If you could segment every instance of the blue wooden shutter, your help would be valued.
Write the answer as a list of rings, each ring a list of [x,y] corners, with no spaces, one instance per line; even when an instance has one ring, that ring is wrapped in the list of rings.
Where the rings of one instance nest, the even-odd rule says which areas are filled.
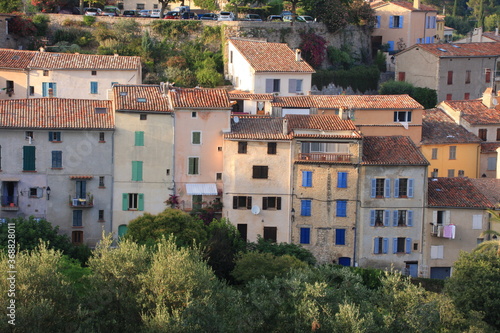
[[[272,79],[266,79],[266,85],[265,90],[266,88],[265,92],[268,93],[272,93],[273,91],[273,86],[274,80]]]
[[[50,141],[54,141],[53,138],[53,132],[49,131],[48,134],[48,140]]]
[[[408,179],[408,189],[407,194],[409,198],[412,198],[414,195],[414,179]]]
[[[62,151],[52,151],[52,168],[62,168]]]
[[[408,210],[407,213],[407,226],[412,227],[413,225],[413,212],[412,210]]]
[[[129,197],[128,193],[122,193],[122,210],[127,211],[129,209],[128,202],[128,195]]]
[[[393,253],[397,253],[398,238],[393,238]]]
[[[374,254],[378,254],[379,252],[379,243],[380,239],[381,238],[378,237],[374,238]]]
[[[389,51],[394,51],[394,41],[389,41],[387,42],[389,45]]]
[[[36,169],[36,158],[35,151],[36,147],[34,146],[23,146],[23,171],[35,171]]]
[[[375,217],[376,211],[374,210],[370,210],[370,226],[373,226],[371,227],[375,226]]]
[[[288,92],[291,93],[296,93],[297,91],[297,80],[295,79],[289,79],[289,87]]]
[[[49,89],[48,84],[50,83],[46,82],[43,82],[42,85],[42,95],[43,97],[47,97],[48,95],[48,87]]]
[[[388,242],[389,242],[388,238],[383,238],[383,253],[386,254],[388,253]]]
[[[390,198],[391,196],[391,184],[390,186],[391,180],[388,178],[386,178],[384,182],[384,195],[386,198]]]
[[[393,213],[393,226],[398,226],[398,210],[394,210]]]
[[[428,44],[432,43],[431,42],[431,41],[430,37],[426,37],[425,39],[425,43]]]
[[[411,250],[412,242],[411,238],[406,238],[406,253],[409,254],[411,253],[412,249]]]
[[[375,198],[376,194],[376,179],[371,179],[371,198]]]
[[[377,20],[376,24],[376,28],[380,28],[381,24],[381,16],[376,16],[376,20]]]
[[[338,172],[338,180],[337,187],[340,188],[347,188],[347,173],[345,172]]]
[[[389,21],[389,28],[394,28],[394,16],[390,16]]]
[[[431,28],[435,29],[436,27],[436,22],[437,18],[438,17],[434,16],[432,18],[432,23]]]
[[[311,216],[311,200],[301,200],[301,215],[304,216]]]
[[[390,226],[390,210],[385,210],[384,213],[384,226]]]
[[[335,244],[338,245],[345,245],[345,229],[336,229],[336,235]]]
[[[138,196],[138,209],[139,211],[143,211],[144,209],[144,195],[143,193],[139,193]]]
[[[403,28],[403,26],[404,16],[399,16],[400,20],[399,21],[399,28]]]
[[[303,171],[302,174],[302,186],[305,187],[311,187],[312,185],[312,171]]]
[[[90,91],[91,89],[90,93],[93,94],[97,94],[98,92],[98,82],[90,82]]]
[[[394,197],[397,198],[399,197],[399,179],[395,179],[394,188]]]
[[[310,244],[310,228],[300,228],[300,243],[303,244]]]
[[[346,212],[347,206],[347,201],[342,200],[338,200],[340,201],[337,201],[337,209],[336,216],[339,217],[345,217],[347,216]]]

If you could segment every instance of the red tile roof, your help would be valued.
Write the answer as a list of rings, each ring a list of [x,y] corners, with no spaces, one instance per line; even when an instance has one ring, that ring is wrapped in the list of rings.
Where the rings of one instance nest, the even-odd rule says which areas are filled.
[[[378,1],[370,3],[370,5],[373,9],[378,8],[391,3],[412,11],[437,11],[436,9],[431,6],[426,5],[422,3],[420,5],[420,9],[418,9],[413,6],[413,2],[397,1],[391,1],[393,2],[385,1]]]
[[[0,128],[35,128],[46,129],[114,129],[114,119],[112,106],[112,102],[107,100],[88,100],[53,98],[31,98],[33,99],[0,100]],[[104,108],[107,113],[96,113],[96,108]]]
[[[290,49],[286,43],[271,43],[260,41],[254,41],[235,39],[229,39],[229,42],[232,43],[248,62],[256,72],[291,72],[314,73],[314,69],[304,60],[296,61],[296,56],[294,51]]]
[[[292,130],[310,129],[324,131],[356,131],[356,128],[354,124],[351,120],[342,120],[339,116],[335,115],[295,115],[289,114],[284,117],[288,120],[288,128]]]
[[[35,52],[31,51],[16,50],[8,49],[0,49],[0,68],[23,69],[27,68],[30,62],[33,58],[35,56]]]
[[[414,49],[419,48],[441,58],[458,57],[492,57],[500,55],[500,43],[496,42],[482,43],[479,42],[475,43],[458,43],[454,44],[450,43],[430,44],[416,44],[397,54],[396,57],[399,55]]]
[[[172,112],[169,108],[168,98],[163,94],[159,85],[115,85],[113,88],[113,94],[115,105],[117,111],[133,111],[156,112]]]
[[[500,142],[496,143],[498,142],[492,143],[482,142],[481,145],[481,153],[496,153],[496,151],[500,146]]]
[[[443,207],[466,208],[476,208],[481,209],[493,207],[493,205],[477,188],[470,179],[464,177],[448,178],[441,177],[439,178],[428,178],[428,205],[431,207]]]
[[[29,65],[30,68],[51,69],[95,69],[104,70],[108,69],[121,70],[138,70],[141,66],[141,61],[140,57],[136,56],[99,55],[83,54],[58,53],[46,52],[33,52],[37,53]]]
[[[352,109],[396,109],[400,110],[405,109],[423,109],[423,106],[405,93],[404,95],[316,95],[294,96],[277,96],[272,103],[273,107],[292,108],[304,108],[333,109],[345,108]]]
[[[232,100],[269,100],[269,101],[274,99],[274,95],[270,93],[257,94],[253,94],[248,92],[233,90],[234,91],[229,91],[229,98]]]
[[[499,35],[494,32],[483,32],[483,36],[491,39],[495,41],[500,42],[500,35]]]
[[[429,165],[429,163],[409,137],[403,136],[365,136],[363,139],[363,153],[362,164],[367,165]]]
[[[500,124],[500,105],[497,105],[496,108],[489,108],[484,105],[480,99],[476,100],[451,100],[441,102],[447,105],[454,110],[462,112],[462,118],[472,125],[477,125]],[[486,44],[492,44],[490,43],[483,43]]]
[[[225,133],[223,138],[228,139],[273,140],[292,140],[292,135],[283,133],[283,118],[268,117],[262,116],[233,116],[231,122],[231,133]]]
[[[168,91],[168,96],[170,97],[173,108],[204,109],[228,109],[232,108],[229,96],[226,90],[222,89],[192,88],[182,88],[170,87]]]
[[[422,127],[422,144],[437,144],[460,143],[473,143],[477,144],[482,142],[482,140],[472,133],[468,131],[462,126],[456,123],[453,119],[440,109],[435,108],[431,109],[425,110],[423,114]]]
[[[490,202],[498,207],[500,203],[500,179],[490,178],[471,178],[470,180],[475,186]]]

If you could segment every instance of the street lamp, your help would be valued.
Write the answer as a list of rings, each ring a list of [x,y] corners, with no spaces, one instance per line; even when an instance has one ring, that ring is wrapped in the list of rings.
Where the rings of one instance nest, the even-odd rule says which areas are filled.
[[[49,185],[46,189],[47,196],[47,200],[50,200],[50,196],[51,190]]]

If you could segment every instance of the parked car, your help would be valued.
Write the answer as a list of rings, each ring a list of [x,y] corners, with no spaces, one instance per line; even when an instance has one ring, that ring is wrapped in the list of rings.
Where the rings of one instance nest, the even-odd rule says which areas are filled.
[[[200,20],[216,20],[218,19],[218,15],[214,13],[203,13],[205,14],[200,14],[199,17]]]
[[[290,11],[281,11],[283,12],[279,15],[282,17],[286,16],[295,15]]]
[[[174,11],[179,11],[180,13],[189,12],[190,10],[190,6],[178,6],[180,7],[176,7],[175,6]]]
[[[279,15],[271,15],[267,17],[267,21],[283,21],[282,17]]]
[[[139,16],[139,12],[135,10],[125,10],[122,15],[124,17],[137,17]]]
[[[84,16],[98,16],[102,15],[102,10],[100,8],[96,8],[90,7],[92,8],[86,8]]]
[[[247,14],[244,18],[243,20],[246,21],[262,21],[261,17],[257,14]]]
[[[286,15],[282,17],[282,20],[285,22],[291,22],[293,20],[293,16],[291,15]],[[298,17],[295,17],[295,21],[298,21],[297,18]]]
[[[297,17],[297,21],[299,21],[309,23],[315,22],[315,19],[313,17],[305,15],[302,15]]]
[[[170,11],[165,14],[164,19],[179,19],[180,17],[180,12],[178,11]]]
[[[218,21],[234,21],[235,19],[235,17],[233,13],[232,12],[222,11],[224,12],[220,12],[218,16]]]
[[[153,9],[151,12],[150,17],[153,18],[160,18],[161,16],[161,9]]]
[[[140,10],[139,12],[139,16],[142,17],[150,17],[151,13],[151,10]]]
[[[105,16],[120,16],[121,12],[120,11],[117,7],[113,6],[105,6],[102,12],[102,15]]]
[[[198,17],[194,12],[190,12],[186,11],[182,13],[181,12],[181,17],[179,18],[184,19],[192,19],[190,20],[198,19]]]

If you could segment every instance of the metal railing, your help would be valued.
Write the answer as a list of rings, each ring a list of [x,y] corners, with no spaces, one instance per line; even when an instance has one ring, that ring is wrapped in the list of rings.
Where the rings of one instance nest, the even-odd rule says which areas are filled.
[[[311,161],[316,161],[337,162],[351,162],[351,159],[352,155],[350,154],[327,153],[326,153],[299,153],[298,156],[298,160]]]

